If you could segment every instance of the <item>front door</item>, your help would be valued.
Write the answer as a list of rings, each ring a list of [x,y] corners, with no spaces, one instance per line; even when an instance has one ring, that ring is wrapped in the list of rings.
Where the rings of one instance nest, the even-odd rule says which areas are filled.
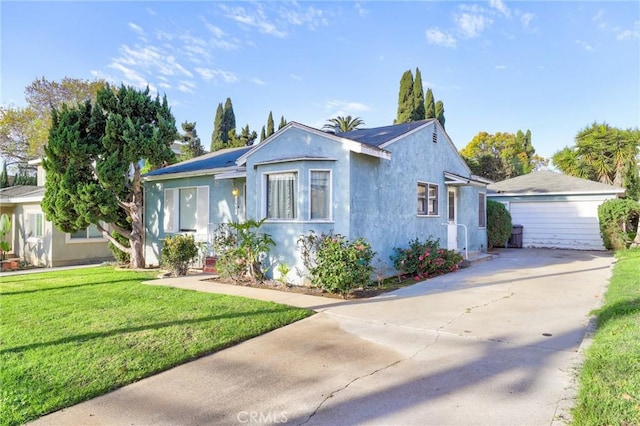
[[[456,250],[457,252],[458,246],[457,213],[457,189],[454,187],[450,187],[448,190],[448,200],[447,204],[448,208],[447,210],[448,212],[447,225],[448,229],[447,248],[450,250]]]

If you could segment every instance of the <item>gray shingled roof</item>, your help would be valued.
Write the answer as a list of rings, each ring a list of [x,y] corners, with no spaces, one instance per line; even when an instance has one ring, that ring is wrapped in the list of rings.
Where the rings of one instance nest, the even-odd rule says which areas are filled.
[[[544,170],[520,176],[491,184],[486,188],[491,192],[495,193],[514,194],[543,194],[566,193],[582,194],[591,193],[624,193],[624,189],[619,187],[589,180],[570,176],[550,171]]]
[[[0,202],[8,203],[15,199],[30,198],[35,199],[40,198],[44,196],[45,189],[43,186],[23,185],[19,185],[0,189]]]
[[[157,176],[171,174],[191,172],[218,169],[235,166],[238,158],[254,147],[249,147],[235,148],[212,152],[192,159],[169,166],[149,172],[144,176]]]
[[[379,147],[385,143],[390,141],[423,125],[433,120],[434,119],[429,119],[406,123],[367,129],[359,129],[348,132],[342,133],[339,132],[335,134],[337,136],[371,146]]]

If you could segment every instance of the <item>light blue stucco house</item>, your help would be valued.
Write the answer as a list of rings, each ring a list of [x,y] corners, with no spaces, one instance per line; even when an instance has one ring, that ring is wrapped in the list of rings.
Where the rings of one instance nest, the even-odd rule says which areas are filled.
[[[312,230],[317,234],[333,232],[341,234],[351,240],[363,237],[369,241],[381,262],[388,266],[387,275],[396,275],[389,259],[394,247],[406,247],[411,239],[439,238],[442,247],[458,250],[463,254],[486,251],[486,185],[491,182],[473,175],[438,121],[432,119],[415,122],[342,133],[330,133],[293,122],[259,144],[249,147],[219,151],[151,172],[145,178],[145,257],[148,265],[158,265],[162,239],[172,233],[193,233],[198,240],[206,241],[217,223],[267,218],[261,230],[271,235],[277,244],[270,254],[271,273],[277,275],[277,264],[284,261],[291,269],[287,280],[300,283],[304,270],[297,244],[298,238]]]

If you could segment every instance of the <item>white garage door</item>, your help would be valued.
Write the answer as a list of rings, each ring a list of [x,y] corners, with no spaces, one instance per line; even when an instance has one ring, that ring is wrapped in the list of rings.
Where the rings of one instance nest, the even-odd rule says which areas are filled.
[[[513,224],[523,224],[523,247],[541,247],[586,250],[605,250],[600,234],[597,210],[602,201],[512,202],[509,207]]]

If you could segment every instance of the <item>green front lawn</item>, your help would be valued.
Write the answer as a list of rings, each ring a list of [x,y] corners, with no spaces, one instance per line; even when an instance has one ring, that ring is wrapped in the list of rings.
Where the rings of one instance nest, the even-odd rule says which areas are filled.
[[[581,372],[577,404],[573,411],[573,424],[578,425],[640,425],[640,248],[617,253],[618,260],[614,267],[613,273],[605,299],[605,303],[596,313],[598,317],[598,327],[591,345],[586,352],[586,358]]]
[[[1,278],[0,284],[0,425],[19,424],[59,409],[86,400],[171,367],[213,352],[311,315],[310,311],[256,300],[170,288],[144,285],[142,281],[154,278],[151,273],[116,270],[110,266],[59,272],[52,272]]]

